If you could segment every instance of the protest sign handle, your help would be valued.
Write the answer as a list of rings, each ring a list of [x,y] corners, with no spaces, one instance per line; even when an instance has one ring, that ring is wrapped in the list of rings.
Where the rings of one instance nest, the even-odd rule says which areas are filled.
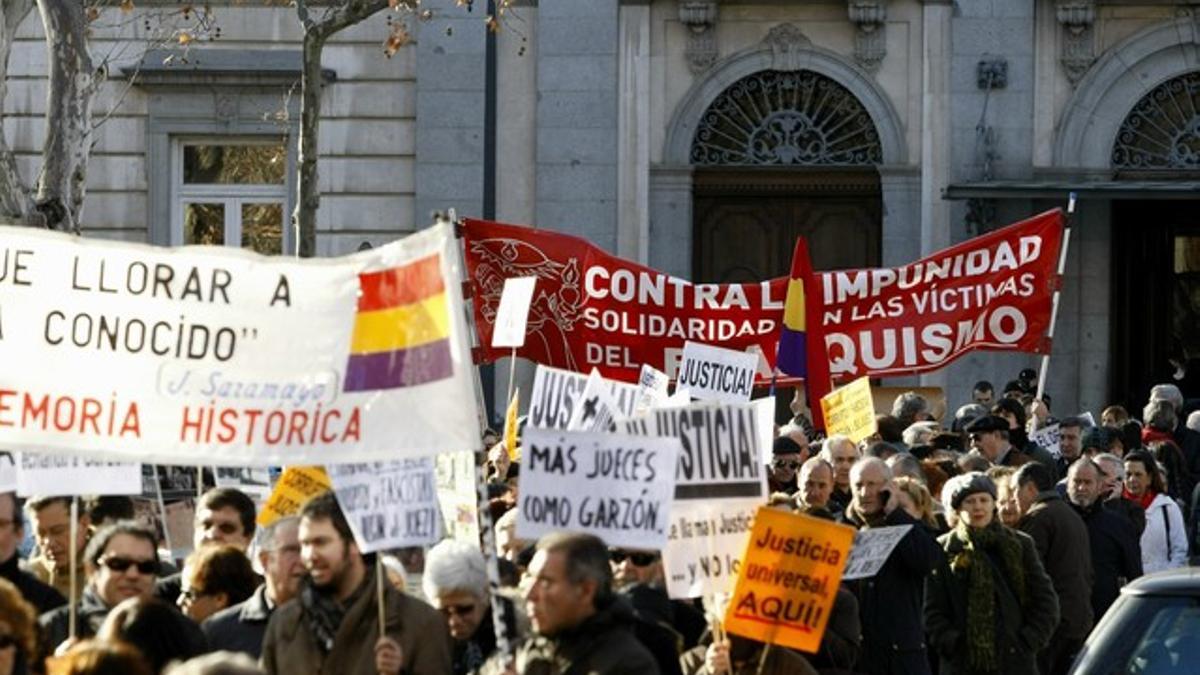
[[[153,467],[157,500],[161,515],[163,527],[163,536],[167,549],[172,552],[172,558],[174,552],[167,522],[167,514],[165,508],[165,502],[162,491],[159,471],[159,467],[156,463]]]
[[[513,347],[511,351],[509,366],[509,373],[507,390],[506,403],[511,403],[514,388],[515,372],[515,361],[517,357],[517,348]]]
[[[386,568],[382,559],[382,553],[376,554],[376,570],[377,582],[376,586],[379,629],[379,638],[386,637],[386,617],[385,596]]]
[[[772,646],[771,642],[764,645],[755,675],[762,675],[763,673],[768,654]]]
[[[74,495],[71,499],[70,509],[69,540],[69,569],[70,590],[68,622],[68,637],[73,639],[76,635],[77,619],[77,562],[78,554],[76,542],[78,541],[78,497]]]

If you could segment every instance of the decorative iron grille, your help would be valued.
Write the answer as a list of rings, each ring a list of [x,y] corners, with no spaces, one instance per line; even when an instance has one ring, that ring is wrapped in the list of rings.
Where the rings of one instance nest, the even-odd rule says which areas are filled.
[[[1138,101],[1121,125],[1114,144],[1111,161],[1115,168],[1132,169],[1200,169],[1200,113],[1197,108],[1200,103],[1200,72],[1193,72],[1175,78],[1156,87]]]
[[[742,78],[722,92],[703,115],[692,144],[691,161],[699,165],[872,165],[882,162],[882,150],[877,132],[869,114],[855,96],[840,84],[815,72],[802,70],[793,72],[764,71]]]

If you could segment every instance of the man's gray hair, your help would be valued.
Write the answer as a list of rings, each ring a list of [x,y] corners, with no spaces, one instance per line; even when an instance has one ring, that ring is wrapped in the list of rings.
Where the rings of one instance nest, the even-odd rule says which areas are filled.
[[[909,391],[901,394],[895,399],[892,409],[892,416],[900,420],[906,427],[916,421],[917,415],[928,411],[928,402],[924,397],[913,391]]]
[[[270,552],[277,549],[276,534],[285,527],[291,525],[298,526],[299,522],[299,516],[287,516],[280,518],[265,526],[260,527],[256,532],[255,541],[255,550],[262,552]]]
[[[902,439],[905,444],[910,447],[923,445],[927,445],[932,437],[938,432],[940,426],[937,422],[931,421],[919,421],[911,424],[906,428],[902,434]]]
[[[910,477],[924,485],[926,482],[926,478],[920,462],[915,456],[910,453],[899,453],[887,459],[886,462],[891,469],[894,476],[906,476]]]
[[[1154,430],[1164,432],[1173,432],[1177,424],[1176,409],[1173,403],[1166,399],[1158,399],[1149,401],[1143,411],[1143,418],[1147,427]]]
[[[832,465],[834,463],[833,456],[833,449],[839,445],[848,444],[855,449],[856,453],[860,454],[857,446],[847,435],[837,434],[829,437],[823,442],[820,456]]]
[[[807,459],[801,466],[799,473],[802,477],[810,474],[818,468],[823,466],[830,471],[830,481],[834,476],[834,469],[830,463],[820,456],[814,456]]]
[[[872,466],[878,466],[883,473],[885,481],[893,478],[893,471],[886,461],[877,457],[868,456],[860,459],[851,467],[851,475],[859,475],[864,470]]]
[[[610,604],[613,599],[613,579],[608,548],[600,538],[590,534],[558,532],[543,536],[537,543],[536,551],[550,553],[562,553],[565,557],[566,576],[571,582],[577,584],[589,580],[594,581],[596,585],[594,605],[598,609]]]
[[[1184,399],[1181,391],[1177,385],[1171,384],[1159,384],[1152,387],[1149,398],[1151,402],[1158,401],[1166,401],[1171,403],[1176,412],[1182,410]]]
[[[193,658],[183,663],[176,663],[170,666],[164,671],[164,675],[263,675],[264,671],[250,657],[245,654],[226,651],[218,651]]]
[[[1124,462],[1121,458],[1114,454],[1110,453],[1099,453],[1091,458],[1097,464],[1104,463],[1110,465],[1114,468],[1118,478],[1123,479],[1125,478]]]
[[[470,593],[481,601],[488,599],[489,585],[484,557],[478,547],[448,538],[431,548],[426,556],[422,586],[426,598],[432,600],[445,593],[464,592]]]

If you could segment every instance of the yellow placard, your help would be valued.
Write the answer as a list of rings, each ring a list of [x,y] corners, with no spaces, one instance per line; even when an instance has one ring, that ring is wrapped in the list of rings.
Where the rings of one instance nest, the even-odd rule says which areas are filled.
[[[510,461],[519,461],[520,457],[518,453],[517,442],[518,422],[517,422],[519,403],[519,388],[514,390],[513,396],[506,411],[504,430],[504,442]]]
[[[308,499],[331,489],[331,482],[323,467],[287,467],[276,484],[271,494],[259,513],[256,520],[259,526],[266,526],[283,517],[295,515]]]
[[[846,561],[855,535],[853,528],[817,518],[782,511],[764,506],[757,510],[732,597],[727,607],[724,624],[727,631],[748,638],[811,653],[817,652],[828,622]]]
[[[840,434],[847,436],[856,443],[874,434],[877,428],[869,378],[864,376],[837,390],[821,398],[821,404],[828,435]]]

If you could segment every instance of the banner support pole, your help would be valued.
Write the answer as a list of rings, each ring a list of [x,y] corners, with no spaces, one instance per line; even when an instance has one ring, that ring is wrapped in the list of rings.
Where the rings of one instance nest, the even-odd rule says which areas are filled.
[[[167,548],[173,559],[173,547],[167,522],[167,515],[165,509],[165,502],[162,491],[159,470],[159,465],[153,464],[153,469],[157,500],[160,511],[163,527],[163,537]]]
[[[517,357],[517,348],[513,347],[511,351],[509,369],[508,385],[507,390],[506,405],[511,404],[514,389],[515,373],[515,361]]]
[[[69,573],[70,599],[68,621],[68,638],[76,638],[77,630],[77,582],[77,571],[78,553],[77,549],[78,533],[78,518],[79,500],[78,496],[73,496],[71,500],[69,518],[70,516],[69,533]]]
[[[485,470],[488,448],[484,447],[475,457],[475,479],[477,494],[477,519],[480,542],[487,572],[493,621],[498,650],[510,663],[515,653],[515,646],[508,633],[509,618],[507,608],[499,593],[500,583],[498,556],[495,545],[494,526],[489,507]],[[475,383],[476,409],[482,428],[487,428],[486,400],[484,396],[478,367],[472,365],[472,373]],[[464,303],[468,331],[474,348],[479,337],[474,322],[473,298],[470,303]],[[466,269],[464,250],[465,242],[457,242],[455,248],[461,275],[465,275]],[[455,213],[451,209],[449,221],[458,224]],[[511,386],[512,370],[510,366],[510,390]]]
[[[385,599],[386,567],[383,563],[381,551],[376,554],[376,571],[377,581],[376,585],[379,631],[379,638],[386,637],[386,616]]]
[[[1044,395],[1051,353],[1042,354],[1035,400],[1041,401]],[[1069,248],[1071,229],[1069,224],[1064,228],[1062,249],[1058,263],[1057,274],[1060,282],[1064,273]],[[1061,294],[1061,288],[1055,290],[1052,300],[1052,309],[1047,338],[1052,341],[1054,335]],[[1068,224],[1075,210],[1076,200],[1076,192],[1069,193],[1067,210]],[[1032,421],[1032,429],[1036,431],[1038,427],[1037,418],[1034,414]]]

